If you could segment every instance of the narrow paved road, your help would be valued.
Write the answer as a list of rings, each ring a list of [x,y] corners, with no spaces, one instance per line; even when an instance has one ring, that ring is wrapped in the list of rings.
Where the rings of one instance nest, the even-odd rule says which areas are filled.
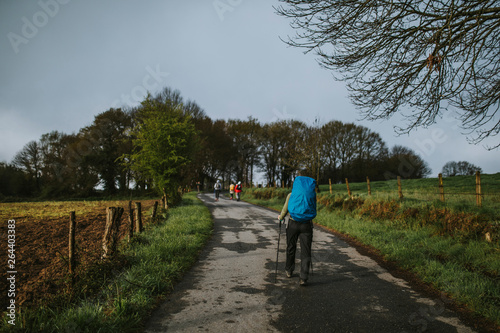
[[[470,328],[462,324],[456,315],[445,308],[443,299],[432,300],[421,296],[404,281],[393,276],[371,259],[358,253],[355,249],[333,235],[318,228],[314,228],[313,245],[313,273],[306,288],[299,286],[297,272],[291,279],[284,275],[285,237],[282,233],[280,245],[278,278],[275,284],[275,263],[278,237],[277,212],[242,202],[232,201],[222,197],[220,201],[215,202],[212,195],[200,195],[201,199],[209,208],[214,218],[214,235],[203,252],[199,261],[153,315],[147,325],[146,332],[356,332],[475,332]]]

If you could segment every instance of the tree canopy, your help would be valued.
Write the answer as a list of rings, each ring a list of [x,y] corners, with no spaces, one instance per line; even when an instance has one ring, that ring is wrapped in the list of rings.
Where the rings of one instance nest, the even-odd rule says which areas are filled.
[[[170,96],[164,99],[159,97],[155,98],[149,96],[143,102],[138,114],[139,122],[133,132],[133,141],[134,149],[129,158],[130,167],[145,179],[152,179],[154,187],[158,193],[168,196],[175,200],[177,193],[182,168],[191,162],[196,147],[194,143],[195,128],[189,116],[185,116],[181,100]]]
[[[422,1],[402,0],[335,1],[329,0],[279,0],[285,4],[276,8],[278,14],[291,19],[291,26],[296,29],[296,35],[288,38],[287,44],[317,53],[321,66],[332,71],[336,79],[346,81],[353,103],[360,108],[365,119],[386,119],[406,108],[410,111],[404,114],[408,123],[396,129],[401,133],[406,133],[417,127],[431,125],[451,107],[472,141],[477,143],[500,132],[498,113],[500,106],[500,8],[498,0],[426,0]]]

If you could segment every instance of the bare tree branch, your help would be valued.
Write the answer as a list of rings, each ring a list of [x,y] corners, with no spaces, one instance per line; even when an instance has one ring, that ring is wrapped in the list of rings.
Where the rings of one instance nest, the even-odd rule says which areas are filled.
[[[498,115],[500,104],[500,8],[497,0],[426,0],[422,1],[400,0],[363,1],[349,0],[340,1],[328,0],[280,0],[285,4],[275,8],[277,13],[292,20],[290,25],[296,29],[296,35],[288,38],[287,43],[292,46],[304,48],[306,53],[312,51],[319,56],[318,62],[326,69],[331,70],[337,80],[346,81],[352,101],[361,111],[363,117],[370,120],[387,119],[405,107],[411,110],[405,125],[396,130],[401,133],[407,133],[417,127],[431,125],[451,107],[458,109],[458,117],[464,130],[469,132],[471,142],[477,143],[500,134]],[[500,142],[491,148],[500,146]]]

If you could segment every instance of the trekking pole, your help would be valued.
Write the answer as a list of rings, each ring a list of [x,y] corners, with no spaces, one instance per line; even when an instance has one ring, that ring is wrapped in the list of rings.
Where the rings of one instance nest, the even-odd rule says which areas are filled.
[[[279,220],[279,227],[278,240],[277,253],[276,258],[275,275],[275,284],[277,281],[277,277],[278,265],[279,249],[281,234],[281,230],[282,220]]]
[[[311,258],[310,265],[311,271],[311,275],[314,275],[313,270],[312,255]]]
[[[314,275],[313,270],[313,264],[312,247],[313,239],[311,239],[311,256],[310,265],[311,271],[311,275]],[[313,234],[314,236],[314,233]]]

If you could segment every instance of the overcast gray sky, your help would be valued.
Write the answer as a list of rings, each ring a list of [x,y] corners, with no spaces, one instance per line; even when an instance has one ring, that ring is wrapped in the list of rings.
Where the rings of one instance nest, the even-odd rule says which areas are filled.
[[[301,50],[288,47],[278,38],[295,34],[286,19],[275,14],[273,6],[279,4],[277,0],[106,0],[51,0],[29,1],[1,0],[0,5],[0,161],[10,162],[15,154],[29,141],[39,139],[42,134],[55,130],[72,133],[91,123],[96,115],[113,107],[137,105],[147,91],[156,92],[166,86],[179,90],[184,98],[196,101],[212,119],[245,119],[251,116],[263,123],[292,118],[311,124],[317,116],[322,124],[334,119],[363,125],[380,134],[389,147],[399,144],[415,150],[431,166],[433,176],[437,176],[446,162],[465,160],[481,167],[486,174],[500,172],[500,151],[487,151],[482,145],[470,145],[450,113],[431,128],[417,130],[409,135],[397,136],[392,129],[401,118],[380,122],[359,121],[359,114],[347,97],[345,84],[334,80],[329,72],[318,65],[314,54],[303,54]]]

